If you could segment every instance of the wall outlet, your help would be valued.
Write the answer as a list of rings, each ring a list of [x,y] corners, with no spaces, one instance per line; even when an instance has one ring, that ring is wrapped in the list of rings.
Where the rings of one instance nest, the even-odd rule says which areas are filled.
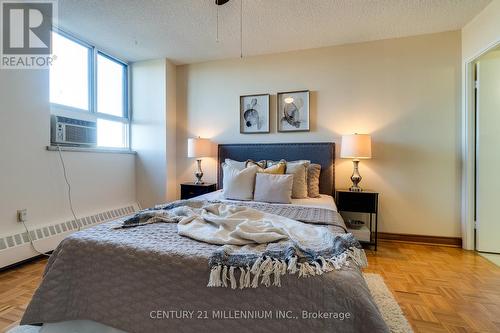
[[[27,209],[19,209],[21,210],[17,210],[17,218],[18,222],[26,222],[27,220]]]

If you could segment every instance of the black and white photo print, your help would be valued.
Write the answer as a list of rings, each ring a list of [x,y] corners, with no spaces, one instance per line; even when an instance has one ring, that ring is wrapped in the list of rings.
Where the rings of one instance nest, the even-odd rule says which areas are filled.
[[[240,96],[240,133],[246,134],[255,133],[269,133],[270,125],[269,126],[270,94],[261,94],[259,95],[252,95]]]
[[[278,132],[285,132],[308,131],[310,130],[309,121],[310,123],[309,110],[309,90],[302,91],[282,92],[277,94],[277,122]]]

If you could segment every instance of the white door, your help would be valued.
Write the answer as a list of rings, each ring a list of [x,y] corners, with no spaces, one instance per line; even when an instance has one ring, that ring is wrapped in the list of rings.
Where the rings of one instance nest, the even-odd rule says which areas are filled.
[[[476,131],[476,225],[476,247],[477,251],[500,253],[500,50],[490,52],[478,61],[477,70]]]

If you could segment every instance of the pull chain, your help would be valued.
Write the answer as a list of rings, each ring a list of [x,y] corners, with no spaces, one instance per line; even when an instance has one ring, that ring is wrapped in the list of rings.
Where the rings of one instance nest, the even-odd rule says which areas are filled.
[[[244,6],[243,0],[240,0],[240,57],[242,60],[243,56],[243,4]],[[219,37],[219,6],[224,4],[228,2],[228,0],[224,1],[225,0],[215,0],[216,6],[217,4],[216,19],[216,41],[218,44],[220,40]]]
[[[240,0],[240,57],[242,60],[243,56],[243,13],[243,0]]]
[[[216,27],[216,42],[219,43],[219,5],[217,5],[217,9],[216,13],[217,17],[216,22],[217,20]]]

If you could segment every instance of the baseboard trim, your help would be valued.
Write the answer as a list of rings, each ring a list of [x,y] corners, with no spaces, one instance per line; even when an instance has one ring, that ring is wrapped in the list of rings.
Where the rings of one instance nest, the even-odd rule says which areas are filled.
[[[0,267],[0,273],[4,272],[5,271],[14,269],[24,265],[32,262],[37,261],[44,258],[48,258],[48,256],[42,255],[36,255],[38,256],[31,257],[15,263],[2,267]],[[49,251],[45,254],[50,255],[54,252],[53,251]]]
[[[378,232],[378,239],[383,240],[387,240],[403,242],[416,243],[426,244],[441,245],[455,247],[462,247],[462,239],[457,237],[428,236],[426,235],[402,234],[392,233]]]

